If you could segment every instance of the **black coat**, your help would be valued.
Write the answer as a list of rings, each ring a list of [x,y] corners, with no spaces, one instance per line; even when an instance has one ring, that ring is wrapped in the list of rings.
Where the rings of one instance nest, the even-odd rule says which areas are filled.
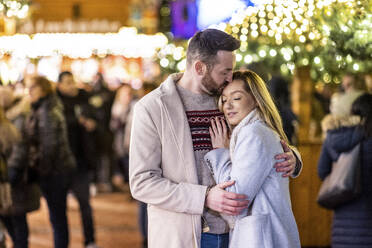
[[[357,144],[361,142],[362,183],[362,196],[343,205],[335,209],[334,213],[332,231],[332,248],[363,248],[372,247],[372,137],[364,137],[364,134],[359,125],[332,125],[336,122],[329,122],[326,139],[323,145],[318,165],[318,171],[319,177],[323,180],[331,171],[332,162],[337,160],[342,152],[350,151]]]
[[[64,114],[66,121],[68,133],[68,138],[71,150],[76,160],[78,169],[81,171],[85,171],[90,169],[94,169],[97,159],[96,152],[97,154],[97,147],[96,143],[97,137],[97,130],[87,131],[79,122],[78,118],[81,117],[92,119],[96,121],[96,119],[93,107],[89,103],[89,94],[81,88],[76,96],[71,96],[65,95],[59,91],[57,91],[59,98],[60,98],[64,108]]]
[[[56,95],[52,94],[39,100],[38,102],[33,104],[31,114],[27,121],[26,126],[27,138],[30,144],[29,161],[30,159],[31,166],[37,170],[41,178],[64,173],[68,173],[76,167],[75,159],[70,149],[67,130],[66,123],[63,111],[63,106]]]

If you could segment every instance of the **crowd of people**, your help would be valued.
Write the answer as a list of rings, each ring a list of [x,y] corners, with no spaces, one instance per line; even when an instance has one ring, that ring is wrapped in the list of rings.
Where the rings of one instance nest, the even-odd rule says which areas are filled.
[[[96,248],[94,221],[90,199],[92,194],[116,191],[129,193],[128,180],[128,160],[131,114],[136,99],[155,87],[147,82],[142,91],[134,92],[129,85],[124,84],[115,91],[108,89],[101,74],[97,74],[90,87],[78,87],[71,72],[63,71],[55,83],[42,76],[35,76],[17,84],[8,86],[0,86],[0,127],[1,175],[0,194],[1,199],[0,214],[0,225],[5,227],[15,248],[28,248],[29,231],[26,214],[39,209],[41,195],[46,199],[56,248],[68,248],[69,238],[69,231],[66,212],[67,208],[66,203],[69,191],[77,199],[80,208],[84,240],[84,246],[88,248]],[[146,218],[143,203],[140,203],[140,221],[145,238]]]

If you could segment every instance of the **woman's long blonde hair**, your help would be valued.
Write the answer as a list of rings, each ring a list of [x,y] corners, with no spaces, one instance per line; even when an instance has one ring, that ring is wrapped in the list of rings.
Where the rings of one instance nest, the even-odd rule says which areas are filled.
[[[264,81],[254,72],[250,70],[245,70],[243,71],[235,71],[233,74],[233,80],[242,80],[244,83],[244,88],[247,92],[252,94],[257,104],[257,109],[261,117],[266,124],[279,135],[281,139],[285,141],[288,145],[288,139],[283,129],[282,121],[278,110],[266,86]],[[219,107],[222,111],[222,105],[221,98],[220,96],[219,103]]]

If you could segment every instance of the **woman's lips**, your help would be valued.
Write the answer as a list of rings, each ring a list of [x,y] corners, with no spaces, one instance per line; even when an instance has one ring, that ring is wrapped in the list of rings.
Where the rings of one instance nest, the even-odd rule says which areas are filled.
[[[235,114],[236,116],[236,112],[231,112],[227,114],[227,117],[230,118],[232,118]]]

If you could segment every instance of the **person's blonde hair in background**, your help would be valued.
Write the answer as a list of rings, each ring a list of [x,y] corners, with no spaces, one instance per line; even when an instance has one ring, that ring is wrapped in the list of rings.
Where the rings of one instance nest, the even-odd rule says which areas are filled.
[[[351,110],[351,106],[355,99],[359,97],[363,92],[363,91],[358,89],[356,86],[356,79],[354,75],[350,74],[346,74],[343,76],[342,83],[342,87],[344,91],[345,92],[338,92],[332,95],[331,100],[330,106],[330,110],[331,114],[338,117],[349,116]]]
[[[283,140],[288,144],[289,142],[287,137],[284,132],[281,118],[278,110],[268,90],[264,81],[254,72],[250,70],[243,71],[237,71],[233,73],[233,80],[242,80],[244,83],[244,88],[247,92],[252,94],[257,104],[257,109],[261,117],[267,125],[279,135],[282,140]],[[218,101],[218,105],[221,112],[222,110],[222,98],[220,97]]]
[[[20,135],[16,128],[6,117],[5,113],[5,109],[11,105],[14,98],[13,97],[13,93],[11,89],[4,87],[0,87],[0,151],[1,153],[5,153],[10,147],[19,141],[20,137]]]

